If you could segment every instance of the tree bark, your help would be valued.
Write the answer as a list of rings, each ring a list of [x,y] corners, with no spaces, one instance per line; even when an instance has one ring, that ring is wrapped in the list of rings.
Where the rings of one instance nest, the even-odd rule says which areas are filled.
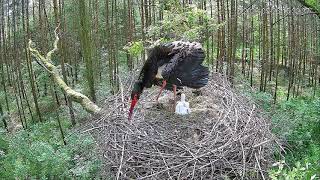
[[[88,85],[89,94],[93,101],[96,101],[95,86],[93,70],[92,51],[92,44],[90,36],[88,20],[88,15],[86,5],[86,1],[84,0],[80,0],[79,3],[80,26],[81,27],[80,34],[80,41],[81,47],[85,61],[86,67],[86,77]]]
[[[50,75],[50,76],[54,82],[58,85],[67,96],[71,98],[71,100],[76,102],[80,104],[87,112],[92,114],[96,114],[100,112],[101,108],[99,107],[86,96],[74,90],[67,85],[60,76],[57,67],[52,64],[51,62],[51,58],[52,54],[58,50],[58,46],[59,38],[57,34],[56,35],[56,39],[54,43],[54,49],[47,53],[46,57],[45,57],[39,53],[39,51],[31,47],[32,42],[33,41],[29,40],[29,49],[31,53],[36,59],[46,70]]]

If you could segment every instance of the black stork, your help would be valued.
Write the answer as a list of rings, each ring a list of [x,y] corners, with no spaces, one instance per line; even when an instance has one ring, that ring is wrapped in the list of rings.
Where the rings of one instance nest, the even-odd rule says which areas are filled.
[[[175,41],[173,42],[167,43],[156,46],[149,51],[148,57],[141,71],[137,81],[135,81],[132,91],[131,96],[131,105],[129,111],[129,120],[130,120],[135,106],[139,99],[141,94],[145,88],[149,88],[154,85],[161,86],[160,92],[157,97],[157,101],[163,90],[165,88],[174,92],[174,102],[176,102],[176,90],[185,87],[193,88],[194,89],[198,89],[204,86],[208,83],[208,78],[209,72],[208,68],[202,65],[205,58],[205,54],[203,49],[200,43],[194,42]]]

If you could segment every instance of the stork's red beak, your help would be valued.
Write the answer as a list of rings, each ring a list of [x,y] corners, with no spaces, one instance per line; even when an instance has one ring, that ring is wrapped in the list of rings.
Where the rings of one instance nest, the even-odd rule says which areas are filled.
[[[137,95],[135,95],[131,102],[131,107],[130,105],[128,120],[131,120],[133,112],[135,106],[138,101]]]

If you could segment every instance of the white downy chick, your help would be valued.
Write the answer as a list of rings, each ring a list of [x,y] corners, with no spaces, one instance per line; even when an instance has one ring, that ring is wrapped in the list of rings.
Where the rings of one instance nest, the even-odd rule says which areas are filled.
[[[186,115],[191,113],[191,111],[189,107],[189,103],[185,101],[185,94],[181,94],[181,101],[178,101],[177,105],[176,106],[175,113],[179,115]]]

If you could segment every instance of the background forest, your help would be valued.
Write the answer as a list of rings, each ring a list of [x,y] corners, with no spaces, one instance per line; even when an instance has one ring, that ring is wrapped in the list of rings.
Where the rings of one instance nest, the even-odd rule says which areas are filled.
[[[198,41],[202,43],[206,52],[206,64],[212,72],[219,72],[226,75],[233,84],[235,88],[254,100],[264,111],[266,116],[272,119],[274,133],[286,142],[288,150],[285,156],[275,155],[275,163],[269,172],[270,178],[279,179],[286,177],[293,179],[320,178],[320,110],[319,86],[320,82],[320,5],[319,0],[138,0],[0,0],[0,137],[0,179],[68,178],[77,177],[88,178],[99,177],[100,161],[96,155],[94,138],[89,135],[78,133],[77,128],[88,115],[79,104],[72,101],[50,78],[43,65],[32,56],[29,47],[29,38],[33,42],[31,46],[37,49],[42,54],[46,54],[52,49],[56,31],[59,36],[58,50],[52,57],[52,62],[58,69],[65,82],[74,89],[85,94],[93,101],[99,104],[109,96],[118,92],[121,80],[136,73],[145,61],[148,50],[155,44],[176,40]]]

